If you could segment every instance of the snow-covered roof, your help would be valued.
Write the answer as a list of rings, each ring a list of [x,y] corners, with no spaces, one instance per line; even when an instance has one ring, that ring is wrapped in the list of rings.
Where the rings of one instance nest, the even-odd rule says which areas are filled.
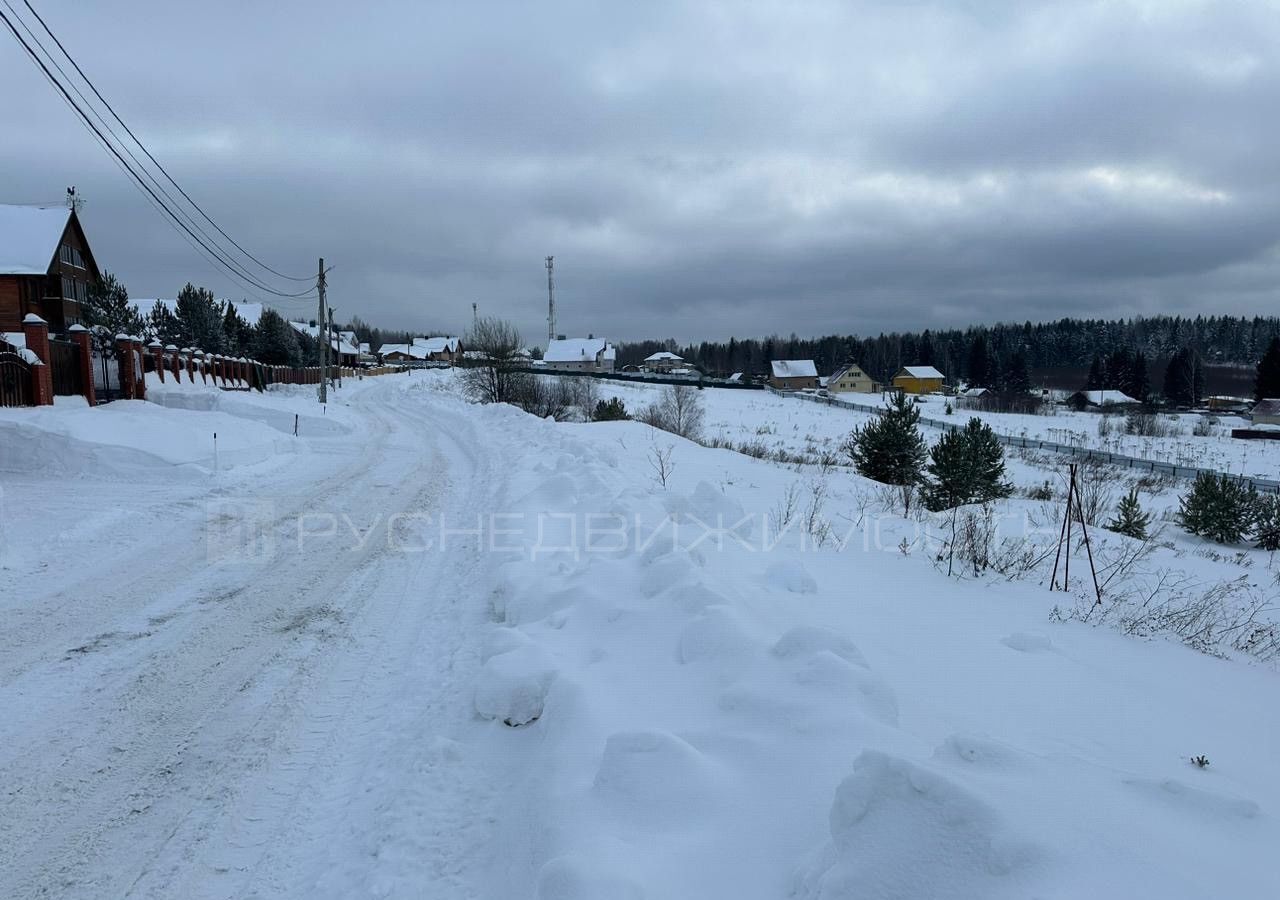
[[[644,362],[653,362],[666,360],[677,361],[683,361],[681,357],[668,351],[659,351],[645,358]]]
[[[42,206],[0,205],[0,274],[17,275],[46,275],[58,250],[71,213],[67,206]]]
[[[930,366],[904,366],[898,375],[905,374],[910,377],[918,379],[944,379],[945,377],[941,372],[934,367]]]
[[[730,382],[741,382],[745,375],[741,372],[735,372],[730,375],[727,380]]]
[[[771,365],[772,374],[774,378],[817,377],[816,364],[811,360],[772,360]]]
[[[330,344],[331,348],[340,354],[357,356],[359,352],[358,348],[341,337],[331,337]],[[298,332],[319,340],[320,330],[318,325],[312,325],[306,322],[289,320],[289,324]]]
[[[1266,398],[1258,401],[1252,411],[1252,416],[1280,416],[1280,399]]]
[[[426,359],[428,355],[427,351],[423,347],[410,344],[399,343],[397,344],[385,344],[381,345],[378,351],[379,355],[385,356],[396,353],[415,359]]]
[[[1116,404],[1136,404],[1138,401],[1118,390],[1091,390],[1080,392],[1090,404],[1100,406]]]
[[[446,353],[456,353],[458,349],[459,339],[455,337],[437,336],[439,337],[414,338],[413,344],[418,347],[424,348],[426,352],[431,354]]]
[[[616,352],[613,346],[603,339],[593,338],[574,338],[550,341],[543,358],[547,362],[581,362],[587,360],[594,361],[598,356],[604,361],[612,361],[616,359]]]
[[[961,395],[968,398],[974,398],[981,397],[988,393],[988,389],[981,387],[971,387],[973,388],[968,388],[961,392]]]

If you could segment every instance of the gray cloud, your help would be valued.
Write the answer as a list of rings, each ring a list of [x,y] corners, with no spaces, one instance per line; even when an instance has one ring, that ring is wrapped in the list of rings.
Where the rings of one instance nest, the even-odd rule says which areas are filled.
[[[464,329],[472,306],[515,319],[531,340],[544,332],[544,254],[557,254],[561,330],[625,338],[876,331],[994,320],[1156,312],[1273,313],[1280,203],[1274,110],[1280,107],[1280,22],[1266,3],[578,3],[178,4],[140,0],[87,6],[50,0],[39,7],[121,113],[224,227],[274,266],[309,273],[320,254],[333,264],[333,300],[338,309],[390,327]],[[0,145],[0,198],[18,201],[55,199],[72,182],[89,200],[84,216],[97,256],[139,296],[170,295],[189,278],[235,298],[246,292],[205,264],[126,182],[8,38],[0,44],[0,109],[13,128]]]

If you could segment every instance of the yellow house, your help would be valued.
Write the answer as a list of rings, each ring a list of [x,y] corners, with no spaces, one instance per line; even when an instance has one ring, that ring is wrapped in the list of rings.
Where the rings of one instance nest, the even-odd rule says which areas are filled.
[[[877,387],[874,381],[854,363],[847,363],[836,370],[827,381],[827,390],[833,393],[873,393],[877,391]]]
[[[905,366],[891,379],[894,387],[908,394],[921,394],[935,392],[941,390],[945,379],[942,373],[932,366]]]

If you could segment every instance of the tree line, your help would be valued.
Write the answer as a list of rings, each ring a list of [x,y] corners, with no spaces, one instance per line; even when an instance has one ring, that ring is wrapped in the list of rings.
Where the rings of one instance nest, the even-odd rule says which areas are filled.
[[[1170,360],[1181,351],[1192,353],[1203,363],[1254,366],[1280,332],[1280,317],[1157,316],[1110,320],[1066,318],[1046,323],[1002,323],[957,329],[883,333],[877,336],[831,335],[818,338],[783,337],[749,338],[681,345],[672,339],[617,343],[618,365],[637,364],[660,349],[674,352],[710,374],[765,373],[772,359],[813,359],[822,373],[830,373],[843,362],[854,361],[875,380],[886,382],[904,365],[933,365],[951,380],[998,380],[1010,373],[1019,381],[1023,370],[1079,366],[1096,356],[1103,359],[1122,350],[1148,360]],[[980,369],[970,371],[976,361]]]

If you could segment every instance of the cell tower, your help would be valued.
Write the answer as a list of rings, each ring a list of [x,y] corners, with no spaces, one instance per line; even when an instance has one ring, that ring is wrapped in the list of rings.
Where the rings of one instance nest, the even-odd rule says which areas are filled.
[[[554,262],[554,256],[549,255],[545,259],[545,265],[548,275],[548,293],[549,297],[548,318],[548,342],[552,341],[556,339],[556,322],[554,288],[553,272]]]

